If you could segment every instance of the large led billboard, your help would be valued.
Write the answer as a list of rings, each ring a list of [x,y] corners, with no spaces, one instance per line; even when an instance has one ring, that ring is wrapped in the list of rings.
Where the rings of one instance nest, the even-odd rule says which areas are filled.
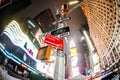
[[[55,20],[50,9],[47,9],[43,11],[36,16],[35,19],[37,22],[43,33],[44,33],[57,28],[58,27],[50,25],[55,21]]]
[[[11,59],[19,64],[25,64],[28,68],[28,65],[31,69],[29,70],[33,69],[31,68],[36,66],[36,57],[33,57],[37,54],[37,50],[38,51],[27,36],[27,35],[24,34],[20,28],[20,27],[17,21],[13,21],[9,23],[3,31],[1,35],[0,36],[0,43],[1,43],[0,47],[2,47],[1,51],[9,58],[13,58]],[[25,46],[25,43],[27,46],[27,48],[23,47]],[[27,42],[27,45],[26,43]]]

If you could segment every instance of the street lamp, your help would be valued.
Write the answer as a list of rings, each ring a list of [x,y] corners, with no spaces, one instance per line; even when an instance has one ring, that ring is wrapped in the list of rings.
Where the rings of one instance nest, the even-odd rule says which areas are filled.
[[[71,5],[79,3],[79,1],[77,0],[75,1],[71,1],[67,4]]]
[[[80,2],[77,0],[75,1],[71,1],[62,5],[61,8],[61,13],[63,17],[67,16],[68,15],[76,9],[82,5],[82,2]],[[73,7],[74,8],[69,9],[69,5],[70,6],[74,4],[78,4]]]
[[[61,8],[61,14],[64,18],[65,17],[69,10],[69,6],[75,4],[79,3],[79,1],[77,0],[75,1],[71,1],[62,5]]]

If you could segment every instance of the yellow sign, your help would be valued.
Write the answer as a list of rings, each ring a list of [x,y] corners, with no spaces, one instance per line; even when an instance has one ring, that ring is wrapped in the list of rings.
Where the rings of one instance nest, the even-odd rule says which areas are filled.
[[[77,50],[74,46],[73,48],[70,48],[71,57],[72,56],[78,55],[77,54]]]

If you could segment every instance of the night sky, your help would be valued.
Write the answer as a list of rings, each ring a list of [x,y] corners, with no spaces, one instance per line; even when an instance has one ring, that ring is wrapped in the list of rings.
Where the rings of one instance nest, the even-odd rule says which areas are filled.
[[[82,24],[86,24],[87,22],[85,17],[80,7],[78,8],[73,12],[70,14],[71,20],[70,20],[66,22],[67,24],[70,28],[71,34],[68,38],[68,41],[72,40],[75,41],[76,46],[79,58],[78,65],[80,68],[80,72],[82,72],[85,68],[85,64],[84,55],[83,55],[85,50],[87,49],[83,48],[83,47],[80,40],[82,36],[79,30]],[[31,0],[32,3],[26,8],[22,10],[15,15],[14,14],[15,18],[21,18],[25,19],[25,18],[29,17],[33,18],[37,15],[42,11],[46,10],[46,9],[50,8],[50,10],[51,10],[54,17],[55,17],[56,9],[56,7],[62,6],[60,5],[64,3],[68,1],[66,0]],[[68,56],[70,54],[69,49],[69,45],[67,49],[66,52]],[[69,42],[67,43],[69,44]],[[67,66],[69,66],[68,64]],[[69,59],[68,60],[69,62]]]

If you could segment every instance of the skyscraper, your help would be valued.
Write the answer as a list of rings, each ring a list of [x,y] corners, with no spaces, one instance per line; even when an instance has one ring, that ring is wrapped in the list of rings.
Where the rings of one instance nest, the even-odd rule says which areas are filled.
[[[120,58],[119,56],[120,54],[120,1],[118,0],[88,0],[87,2],[83,3],[82,8],[82,9],[84,13],[87,18],[88,23],[89,27],[90,35],[98,52],[98,54],[100,58],[100,62],[104,69],[112,67],[115,63],[117,63]],[[112,66],[107,66],[110,65]]]

